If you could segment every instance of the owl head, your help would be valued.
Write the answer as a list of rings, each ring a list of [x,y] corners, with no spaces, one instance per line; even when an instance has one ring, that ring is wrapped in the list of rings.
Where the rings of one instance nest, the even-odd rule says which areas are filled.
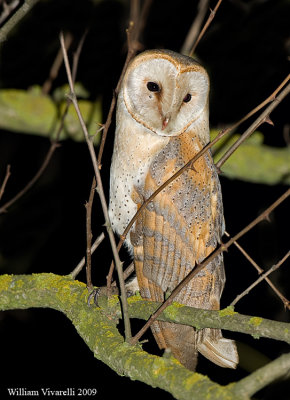
[[[177,136],[181,134],[200,118],[208,115],[209,76],[203,67],[191,58],[168,50],[150,50],[142,53],[133,59],[128,68],[123,80],[122,87],[124,102],[128,111],[135,120],[155,134],[162,136]]]

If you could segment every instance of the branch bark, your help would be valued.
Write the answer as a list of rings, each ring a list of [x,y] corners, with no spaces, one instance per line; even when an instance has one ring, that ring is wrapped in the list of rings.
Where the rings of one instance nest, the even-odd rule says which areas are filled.
[[[74,280],[69,276],[61,276],[49,273],[28,275],[0,275],[0,310],[25,309],[33,307],[54,309],[63,313],[71,320],[79,334],[94,354],[96,358],[102,361],[119,374],[127,376],[134,380],[138,380],[154,387],[158,387],[171,393],[176,399],[187,400],[191,399],[204,400],[211,392],[211,399],[246,400],[251,395],[274,380],[284,376],[289,366],[290,355],[283,356],[238,382],[223,386],[198,373],[193,373],[182,366],[172,357],[159,357],[149,354],[142,350],[141,345],[131,346],[126,343],[116,327],[118,320],[121,315],[120,306],[117,296],[113,296],[109,299],[103,296],[103,301],[99,300],[101,307],[91,308],[86,305],[88,293],[85,284]],[[200,327],[215,327],[249,333],[255,336],[263,336],[285,341],[290,344],[290,324],[267,320],[257,317],[244,316],[234,312],[232,308],[218,311],[201,310],[174,304],[159,317],[167,321],[190,324]],[[129,312],[131,317],[147,318],[149,312],[157,308],[159,304],[143,300],[138,296],[133,296],[129,301]],[[260,378],[255,382],[256,377]]]
[[[11,31],[17,24],[31,9],[39,0],[26,0],[24,3],[15,13],[3,26],[0,30],[0,43],[6,40],[8,35]]]

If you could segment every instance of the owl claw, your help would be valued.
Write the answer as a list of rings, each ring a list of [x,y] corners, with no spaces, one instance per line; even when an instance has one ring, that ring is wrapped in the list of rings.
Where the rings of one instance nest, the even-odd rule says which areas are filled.
[[[90,308],[90,304],[93,297],[93,301],[96,306],[96,307],[100,307],[98,302],[98,298],[102,295],[107,296],[107,287],[105,286],[101,286],[103,287],[96,288],[89,294],[87,302],[87,303]],[[111,287],[111,294],[114,295],[119,294],[119,291],[117,287],[116,286],[112,286],[114,287]]]
[[[95,307],[99,307],[98,300],[99,294],[100,296],[101,288],[94,288],[92,292],[89,294],[87,302],[88,307],[90,307],[90,303],[92,298],[94,299],[94,304],[97,306]]]

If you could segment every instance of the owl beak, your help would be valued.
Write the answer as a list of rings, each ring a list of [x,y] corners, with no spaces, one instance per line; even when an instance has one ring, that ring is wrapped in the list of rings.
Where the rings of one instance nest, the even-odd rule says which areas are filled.
[[[164,130],[167,126],[169,122],[170,118],[171,117],[166,117],[163,119],[162,126],[162,130]]]

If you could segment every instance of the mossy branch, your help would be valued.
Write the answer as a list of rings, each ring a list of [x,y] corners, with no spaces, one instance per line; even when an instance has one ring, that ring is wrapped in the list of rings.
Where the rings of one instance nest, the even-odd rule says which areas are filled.
[[[255,392],[249,375],[249,391],[246,385],[233,384],[222,386],[212,381],[207,377],[197,373],[190,372],[172,357],[159,357],[149,354],[142,350],[141,345],[131,346],[125,342],[116,327],[119,318],[121,314],[118,296],[114,296],[108,300],[104,297],[100,297],[100,307],[87,307],[87,301],[88,293],[85,284],[74,280],[69,276],[60,276],[48,273],[28,275],[0,275],[0,310],[25,309],[32,307],[51,308],[62,312],[70,319],[82,338],[97,358],[102,361],[119,374],[168,391],[177,399],[226,399],[249,399],[249,395]],[[271,321],[255,317],[243,316],[235,313],[231,307],[220,311],[207,311],[194,309],[174,303],[159,317],[165,320],[189,324],[199,328],[208,327],[213,327],[249,333],[255,336],[263,336],[290,342],[290,324]],[[129,315],[134,318],[148,318],[149,314],[157,308],[159,304],[141,300],[140,296],[133,296],[129,301]],[[285,373],[285,365],[289,365],[290,357],[283,356],[273,362],[277,366],[282,365],[281,373],[275,373],[273,379],[269,378],[269,367],[272,363],[268,364],[267,376],[264,380],[265,385],[281,376]],[[253,374],[262,373],[264,367]]]

